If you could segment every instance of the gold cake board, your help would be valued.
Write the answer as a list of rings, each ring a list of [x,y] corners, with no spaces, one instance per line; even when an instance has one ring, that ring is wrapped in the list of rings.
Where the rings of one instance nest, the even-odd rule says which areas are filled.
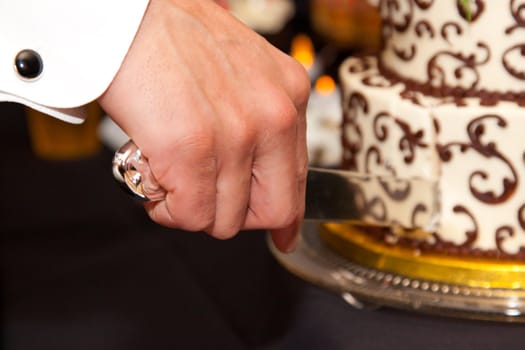
[[[512,288],[478,286],[439,280],[416,277],[401,273],[390,272],[352,261],[335,252],[320,238],[320,227],[318,223],[306,222],[301,229],[299,242],[294,252],[287,254],[279,252],[269,240],[270,249],[279,262],[292,273],[314,284],[339,294],[354,307],[391,307],[420,312],[447,316],[485,320],[513,322],[525,322],[525,291],[524,286]],[[498,277],[505,276],[496,271]],[[509,281],[501,280],[504,284]]]

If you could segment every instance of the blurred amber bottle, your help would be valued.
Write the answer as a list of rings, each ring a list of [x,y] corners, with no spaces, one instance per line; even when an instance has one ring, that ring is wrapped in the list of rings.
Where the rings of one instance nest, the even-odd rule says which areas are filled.
[[[101,149],[101,144],[98,135],[98,127],[102,114],[101,108],[94,102],[85,106],[87,114],[86,120],[81,124],[73,124],[65,122],[29,108],[25,109],[28,121],[29,134],[33,151],[39,157],[50,160],[68,160],[84,158],[95,155]]]
[[[335,45],[345,49],[357,49],[367,51],[374,51],[378,49],[380,44],[380,28],[381,20],[377,8],[369,4],[367,0],[311,0],[310,11],[311,21],[313,29],[320,35],[324,37]]]

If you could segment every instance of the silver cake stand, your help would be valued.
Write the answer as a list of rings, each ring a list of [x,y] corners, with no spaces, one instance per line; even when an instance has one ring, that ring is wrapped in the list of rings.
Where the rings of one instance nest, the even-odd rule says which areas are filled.
[[[404,276],[363,267],[340,256],[323,244],[318,233],[318,224],[306,222],[301,228],[299,244],[293,253],[285,254],[278,251],[269,239],[270,249],[279,262],[293,274],[314,284],[340,294],[350,305],[359,308],[391,307],[420,312],[448,316],[484,320],[512,322],[525,322],[525,289],[508,289],[476,288],[433,281],[409,278]]]

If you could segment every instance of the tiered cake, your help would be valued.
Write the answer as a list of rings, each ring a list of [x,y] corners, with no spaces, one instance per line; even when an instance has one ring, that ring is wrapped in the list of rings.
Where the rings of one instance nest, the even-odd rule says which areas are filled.
[[[343,94],[344,121],[343,126],[344,168],[375,175],[393,175],[402,179],[424,179],[437,184],[437,195],[434,199],[424,198],[408,186],[394,190],[386,186],[378,186],[364,194],[359,206],[371,217],[377,216],[402,226],[417,226],[420,215],[436,204],[427,201],[436,199],[439,210],[433,227],[416,232],[361,226],[330,224],[323,227],[322,236],[333,248],[372,267],[413,276],[481,286],[517,288],[525,288],[525,0],[470,0],[466,5],[460,0],[381,0],[378,6],[381,14],[383,43],[380,53],[375,57],[350,58],[342,65],[340,77]],[[408,202],[414,203],[411,211],[396,210]]]

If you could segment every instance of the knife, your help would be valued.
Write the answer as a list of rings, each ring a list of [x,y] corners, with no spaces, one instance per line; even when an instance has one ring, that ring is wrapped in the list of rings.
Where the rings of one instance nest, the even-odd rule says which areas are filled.
[[[373,175],[344,170],[309,167],[307,178],[305,212],[305,220],[314,220],[324,222],[348,222],[384,226],[393,226],[408,230],[422,229],[428,232],[435,230],[439,216],[438,189],[437,182],[421,178],[401,178],[391,175]],[[148,162],[142,155],[140,150],[131,139],[115,152],[112,167],[114,176],[124,190],[134,197],[142,201],[155,201],[162,200],[167,194],[155,180],[151,173]]]

